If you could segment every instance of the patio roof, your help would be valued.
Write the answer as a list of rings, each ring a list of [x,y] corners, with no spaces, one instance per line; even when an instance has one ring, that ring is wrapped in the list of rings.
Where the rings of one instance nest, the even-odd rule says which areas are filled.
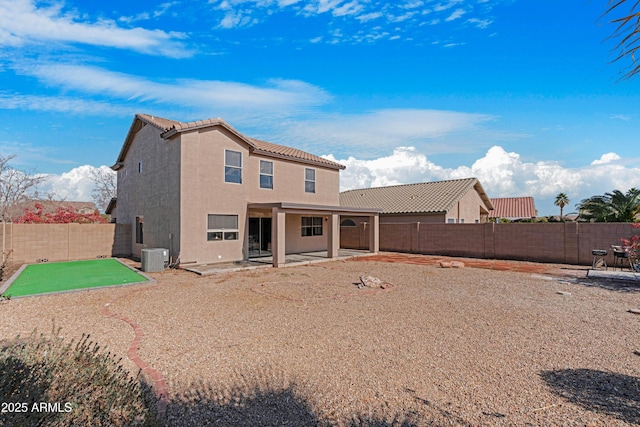
[[[342,215],[363,216],[368,216],[378,214],[382,212],[382,209],[372,208],[347,207],[343,206],[306,204],[283,202],[277,202],[273,203],[248,203],[248,209],[271,209],[276,208],[287,211],[289,213],[299,213],[308,214],[312,213],[323,214],[329,214],[334,213]]]
[[[369,252],[377,253],[379,249],[379,219],[380,209],[355,207],[355,208],[340,206],[305,204],[286,202],[276,202],[274,203],[249,203],[247,207],[249,210],[256,209],[269,209],[272,213],[272,262],[274,267],[284,266],[286,261],[285,254],[286,231],[285,220],[286,215],[290,214],[313,215],[321,215],[330,217],[327,223],[327,248],[328,258],[335,258],[339,257],[340,235],[339,215],[362,216],[369,217],[371,225],[369,229]]]

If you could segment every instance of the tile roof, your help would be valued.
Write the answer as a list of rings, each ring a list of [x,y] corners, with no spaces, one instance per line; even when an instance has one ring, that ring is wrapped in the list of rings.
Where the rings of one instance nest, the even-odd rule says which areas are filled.
[[[492,198],[491,201],[495,209],[489,212],[489,217],[494,218],[506,218],[510,219],[533,218],[537,216],[533,197],[512,197],[508,198]]]
[[[167,119],[145,114],[136,114],[124,144],[120,153],[116,164],[123,161],[130,144],[136,132],[142,128],[143,123],[153,125],[162,131],[161,138],[169,139],[182,132],[211,127],[220,126],[224,128],[249,145],[251,151],[257,154],[268,156],[281,158],[334,169],[344,169],[345,166],[301,150],[248,137],[239,132],[221,118],[208,119],[190,122],[184,122]]]
[[[373,208],[381,208],[383,214],[435,213],[449,211],[469,191],[473,189],[478,192],[485,204],[486,210],[494,208],[477,178],[468,178],[463,179],[420,183],[361,189],[351,190],[340,193],[340,205],[348,207]]]

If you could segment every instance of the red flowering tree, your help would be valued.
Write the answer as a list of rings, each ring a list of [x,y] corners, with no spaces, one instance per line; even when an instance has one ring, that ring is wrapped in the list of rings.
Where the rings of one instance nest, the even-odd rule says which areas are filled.
[[[34,223],[53,224],[70,223],[93,224],[98,223],[103,224],[108,222],[104,216],[100,215],[97,210],[90,214],[85,214],[79,213],[72,207],[65,207],[61,206],[57,208],[55,212],[45,212],[43,204],[36,203],[33,209],[26,208],[22,215],[14,220],[15,223]]]

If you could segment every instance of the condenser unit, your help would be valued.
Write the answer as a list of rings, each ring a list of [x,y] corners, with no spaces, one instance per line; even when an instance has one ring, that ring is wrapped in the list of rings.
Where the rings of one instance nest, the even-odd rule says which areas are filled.
[[[141,254],[141,265],[142,271],[147,272],[161,272],[168,266],[169,262],[169,250],[162,248],[148,248],[146,249],[142,249]]]

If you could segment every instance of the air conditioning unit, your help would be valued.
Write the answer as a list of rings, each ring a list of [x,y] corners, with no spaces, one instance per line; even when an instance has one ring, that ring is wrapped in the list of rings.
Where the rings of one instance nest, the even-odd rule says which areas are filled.
[[[162,272],[168,266],[169,262],[169,250],[162,248],[148,248],[146,249],[142,249],[141,254],[141,265],[142,271],[147,272]]]

